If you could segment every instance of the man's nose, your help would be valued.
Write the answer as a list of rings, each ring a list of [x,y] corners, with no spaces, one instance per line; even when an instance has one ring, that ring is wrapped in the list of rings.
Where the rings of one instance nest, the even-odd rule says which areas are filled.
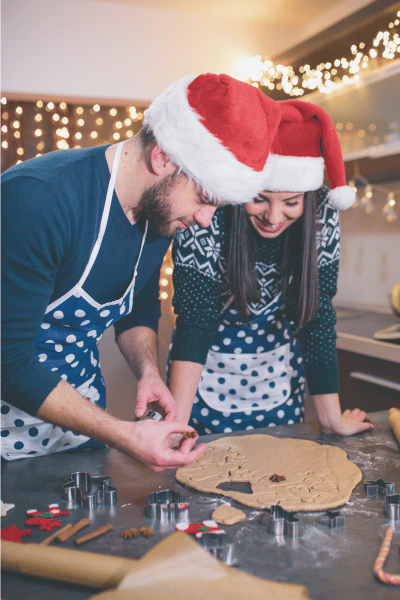
[[[195,212],[193,216],[195,221],[203,227],[205,228],[209,226],[211,222],[213,216],[216,210],[216,207],[209,205],[204,205]]]

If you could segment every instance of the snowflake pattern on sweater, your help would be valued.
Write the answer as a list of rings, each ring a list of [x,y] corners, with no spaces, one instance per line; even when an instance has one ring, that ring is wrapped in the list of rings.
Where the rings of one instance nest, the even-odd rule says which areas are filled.
[[[174,239],[173,251],[174,267],[174,309],[177,316],[177,332],[172,353],[172,360],[187,360],[204,363],[214,333],[220,324],[222,309],[233,301],[226,277],[228,240],[224,208],[217,210],[209,227],[205,229],[198,225],[179,232]],[[319,282],[319,304],[316,316],[298,334],[304,360],[310,394],[338,392],[335,322],[337,317],[331,303],[336,292],[340,249],[340,240],[338,212],[328,204],[328,188],[322,187],[318,194],[317,221],[317,247]],[[255,318],[263,313],[280,294],[280,266],[277,258],[282,244],[282,237],[271,239],[259,239],[258,246],[259,255],[255,265],[258,276],[260,300],[249,305],[250,314]],[[188,355],[188,342],[184,343],[186,338],[190,338],[191,350]],[[199,343],[203,336],[207,343]],[[194,331],[198,339],[193,341]]]

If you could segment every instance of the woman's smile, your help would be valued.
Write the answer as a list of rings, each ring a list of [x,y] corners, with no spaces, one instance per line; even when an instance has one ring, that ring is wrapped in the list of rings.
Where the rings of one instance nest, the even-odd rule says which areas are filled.
[[[282,221],[276,225],[265,224],[259,217],[256,217],[258,225],[261,229],[267,233],[275,233],[281,229],[285,224],[287,220]]]

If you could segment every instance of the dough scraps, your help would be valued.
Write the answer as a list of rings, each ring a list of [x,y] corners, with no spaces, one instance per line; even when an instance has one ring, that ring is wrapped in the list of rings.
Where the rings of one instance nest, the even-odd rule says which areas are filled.
[[[246,515],[242,511],[235,508],[229,505],[223,504],[213,511],[211,518],[218,523],[228,525],[232,525],[246,519]]]
[[[348,459],[345,451],[335,446],[323,445],[310,441],[288,438],[281,438],[259,434],[232,437],[225,437],[209,444],[205,452],[194,462],[177,470],[176,477],[179,482],[200,491],[228,496],[245,505],[256,508],[268,508],[279,503],[285,510],[296,511],[319,511],[337,507],[346,503],[349,499],[354,488],[362,480],[362,474],[359,468]],[[219,489],[220,484],[241,482],[250,485],[252,494]],[[270,481],[270,476],[276,473],[284,475],[287,479],[278,483]]]

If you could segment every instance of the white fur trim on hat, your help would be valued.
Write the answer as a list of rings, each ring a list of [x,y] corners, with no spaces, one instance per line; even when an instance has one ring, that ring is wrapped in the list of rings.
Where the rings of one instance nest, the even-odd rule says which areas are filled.
[[[339,210],[344,210],[350,207],[354,204],[355,200],[355,193],[352,187],[346,186],[340,186],[331,190],[329,194],[329,204],[333,207]]]
[[[324,175],[324,159],[321,157],[310,157],[286,156],[274,154],[270,154],[264,168],[264,189],[269,191],[296,192],[303,192],[317,190],[322,186]]]
[[[144,124],[151,128],[160,146],[170,158],[189,178],[193,179],[203,192],[211,199],[233,203],[241,203],[252,201],[257,194],[264,189],[265,173],[256,171],[239,161],[220,141],[217,137],[210,133],[201,121],[201,116],[189,106],[187,95],[187,88],[195,77],[190,75],[182,78],[173,84],[158,96],[147,109]]]

